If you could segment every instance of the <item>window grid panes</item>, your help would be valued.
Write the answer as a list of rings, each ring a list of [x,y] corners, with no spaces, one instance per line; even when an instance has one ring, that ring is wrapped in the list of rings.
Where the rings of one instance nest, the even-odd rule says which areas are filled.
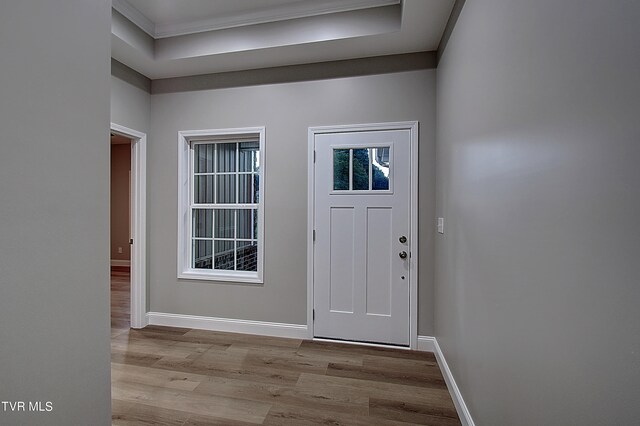
[[[240,142],[223,142],[191,142],[193,177],[191,195],[191,268],[201,270],[236,271],[258,271],[258,217],[260,154],[258,141]]]
[[[390,147],[370,147],[366,148],[339,148],[333,149],[333,191],[388,191],[390,188]]]

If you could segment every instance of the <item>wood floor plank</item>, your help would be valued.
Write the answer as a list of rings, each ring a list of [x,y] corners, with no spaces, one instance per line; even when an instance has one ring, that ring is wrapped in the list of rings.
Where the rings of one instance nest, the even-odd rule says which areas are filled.
[[[149,338],[137,335],[133,336],[128,336],[120,334],[112,338],[112,349],[116,350],[140,353],[152,353],[161,356],[169,356],[175,358],[194,358],[212,349],[221,351],[226,350],[228,346],[186,342],[178,341]]]
[[[234,420],[231,420],[217,417],[205,416],[193,415],[181,426],[251,426],[255,425],[252,423]]]
[[[316,358],[304,357],[297,356],[293,353],[285,355],[280,354],[266,353],[262,351],[249,351],[244,359],[245,365],[252,365],[268,367],[280,370],[284,369],[289,371],[306,372],[320,374],[325,374],[329,364],[328,360],[320,360]],[[226,352],[232,352],[235,350],[233,346]]]
[[[112,399],[141,403],[142,404],[200,415],[259,424],[262,423],[271,407],[271,404],[253,401],[208,395],[161,387],[151,386],[137,383],[117,382],[112,384]]]
[[[237,359],[221,354],[213,357],[210,353],[205,359],[202,355],[196,359],[183,359],[167,357],[160,358],[152,367],[211,376],[230,378],[282,385],[295,384],[299,378],[300,372],[257,365],[245,363],[242,359]]]
[[[372,398],[389,399],[419,404],[423,403],[427,403],[443,409],[455,409],[449,393],[447,389],[411,386],[400,384],[357,379],[344,377],[308,374],[303,373],[295,386],[299,389],[313,389],[317,388],[330,389],[337,393],[341,392],[350,393],[358,393]]]
[[[138,330],[138,334],[144,337],[163,340],[167,340],[202,344],[209,344],[209,345],[227,348],[231,346],[232,342],[226,341],[218,335],[194,334],[185,333],[180,335],[174,334],[164,334],[160,331],[153,330],[149,330],[145,327],[144,329]]]
[[[460,425],[455,409],[449,410],[438,409],[431,405],[425,404],[419,404],[373,398],[370,401],[370,416],[373,418],[380,418],[427,425],[447,426]]]
[[[197,330],[193,329],[186,333],[185,337],[199,338],[229,344],[244,345],[248,348],[266,348],[270,347],[291,348],[298,348],[303,340],[297,339],[283,338],[267,336],[253,335],[234,333],[219,332],[203,330]]]
[[[165,344],[156,342],[152,340],[139,340],[119,341],[120,335],[112,340],[111,348],[116,351],[127,352],[131,352],[141,354],[151,354],[163,357],[182,358],[184,359],[197,356],[212,348],[210,346],[196,345],[192,344],[178,343]]]
[[[370,426],[374,425],[383,426],[408,426],[408,423],[385,419],[380,418],[373,421],[371,417],[340,413],[308,407],[299,407],[283,405],[273,405],[262,425],[275,426],[314,426],[321,425],[344,426]]]
[[[117,351],[112,349],[111,354],[111,363],[126,364],[142,366],[150,366],[154,364],[163,357],[150,354],[140,354],[128,351]]]
[[[112,327],[111,330],[111,337],[112,339],[116,337],[125,332],[127,331],[125,330],[119,329]]]
[[[432,352],[411,351],[411,350],[372,346],[358,345],[326,341],[315,341],[304,340],[300,345],[300,349],[307,348],[312,348],[315,350],[324,350],[330,352],[337,353],[344,352],[342,353],[357,354],[379,356],[386,356],[403,359],[424,360],[431,360],[435,361],[435,356]]]
[[[184,328],[165,326],[148,325],[142,329],[136,331],[149,331],[151,332],[156,331],[162,334],[167,335],[183,335],[192,330],[188,328]]]
[[[302,346],[296,351],[296,355],[303,358],[308,358],[315,359],[319,361],[324,361],[328,363],[332,363],[349,364],[362,366],[364,355],[357,353],[331,351],[307,345]]]
[[[111,332],[111,338],[113,339],[127,332],[127,329],[120,328],[116,328],[112,327]]]
[[[333,376],[346,377],[372,381],[378,381],[401,384],[419,387],[428,387],[446,389],[446,384],[442,375],[438,367],[431,367],[412,372],[404,371],[387,370],[379,368],[334,363],[330,363],[327,370],[326,375]]]
[[[192,391],[203,382],[207,380],[206,376],[160,369],[132,365],[118,364],[113,363],[111,368],[112,374],[112,381],[117,382],[127,382],[144,384],[153,386]]]
[[[180,334],[169,333],[165,334],[158,330],[150,331],[145,328],[143,329],[133,329],[127,330],[127,333],[118,336],[113,340],[121,343],[134,342],[148,342],[165,347],[175,345],[175,346],[201,348],[207,349],[214,348],[225,350],[231,346],[229,343],[204,342],[193,339]]]
[[[330,411],[354,414],[367,415],[369,410],[369,398],[356,392],[335,392],[331,389],[318,387],[302,389],[292,385],[287,386],[216,377],[212,377],[201,383],[194,391],[199,393],[245,399],[283,405],[301,407],[313,407]]]
[[[113,399],[112,402],[112,426],[182,426],[189,418],[189,413],[158,407]]]
[[[385,370],[420,371],[423,369],[431,369],[438,366],[437,362],[431,359],[425,360],[418,360],[384,356],[363,355],[362,360],[362,365],[369,368]]]

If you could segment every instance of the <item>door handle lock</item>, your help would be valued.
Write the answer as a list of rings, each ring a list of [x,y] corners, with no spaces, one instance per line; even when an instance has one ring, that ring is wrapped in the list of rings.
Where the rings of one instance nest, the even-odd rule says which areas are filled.
[[[400,243],[405,244],[407,241],[406,235],[405,237],[404,235],[400,237],[399,240]]]
[[[405,251],[403,251],[399,253],[399,257],[402,259],[406,259],[407,257],[407,252]]]

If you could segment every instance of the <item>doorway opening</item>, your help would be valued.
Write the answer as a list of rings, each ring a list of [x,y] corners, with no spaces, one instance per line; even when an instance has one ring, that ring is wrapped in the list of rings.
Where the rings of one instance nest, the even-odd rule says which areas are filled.
[[[119,134],[111,133],[110,137],[111,149],[110,229],[110,237],[111,243],[110,252],[111,274],[111,325],[113,332],[127,330],[131,327],[131,287],[130,282],[131,260],[131,180],[131,150],[132,140]]]
[[[115,322],[119,327],[142,328],[148,324],[146,313],[146,187],[146,134],[112,123],[111,128],[111,165],[112,169],[111,222],[112,317],[116,317]],[[127,308],[129,325],[126,327]]]

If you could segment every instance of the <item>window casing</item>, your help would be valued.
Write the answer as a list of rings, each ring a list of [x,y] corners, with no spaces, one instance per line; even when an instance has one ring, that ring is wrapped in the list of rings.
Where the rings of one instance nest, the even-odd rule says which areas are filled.
[[[265,165],[264,144],[264,128],[244,128],[179,132],[179,223],[178,278],[255,283],[262,283],[263,258],[264,176]]]

